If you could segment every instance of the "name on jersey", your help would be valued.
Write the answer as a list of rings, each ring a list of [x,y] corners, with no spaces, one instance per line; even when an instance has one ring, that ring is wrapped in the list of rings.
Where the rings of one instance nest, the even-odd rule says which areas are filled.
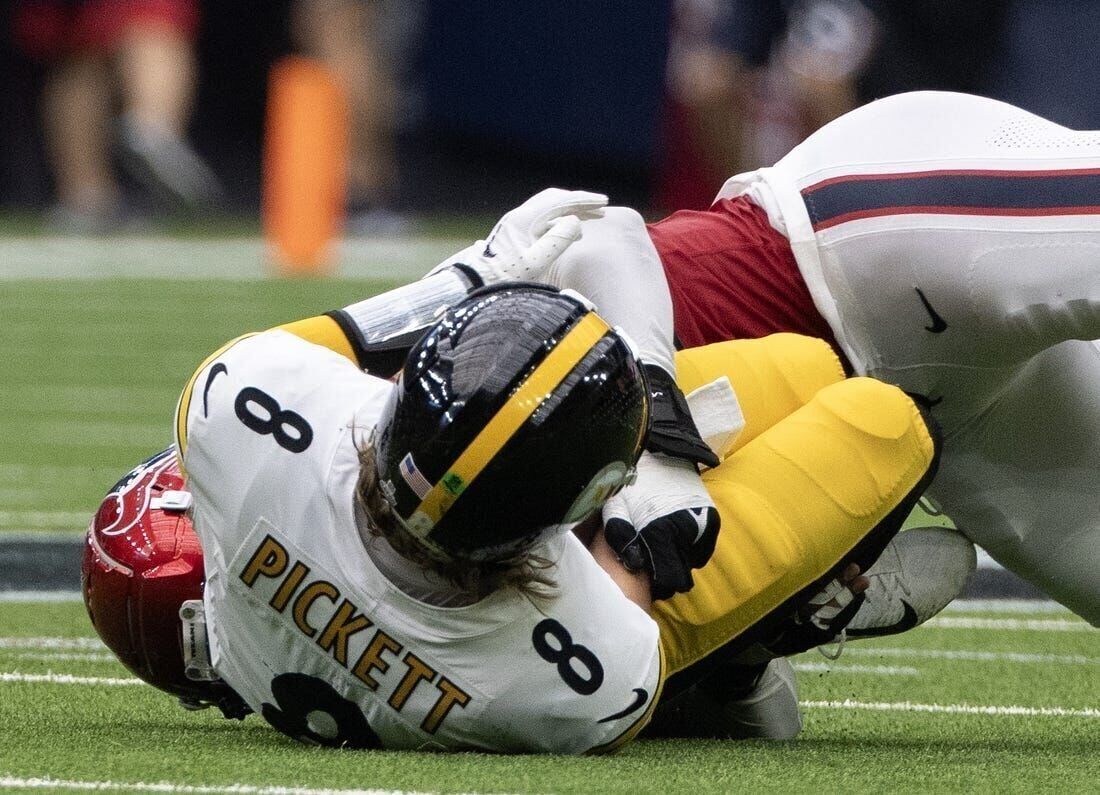
[[[454,707],[464,708],[470,701],[470,696],[411,650],[379,628],[331,583],[322,579],[309,579],[310,567],[299,560],[292,560],[285,547],[269,535],[261,542],[240,573],[240,578],[250,589],[262,578],[280,581],[268,604],[276,613],[290,615],[297,630],[311,640],[371,691],[378,691],[380,684],[375,677],[385,675],[394,664],[405,666],[404,673],[387,698],[387,703],[394,711],[401,712],[419,686],[429,686],[435,689],[437,698],[419,726],[426,732],[434,734]],[[335,608],[325,625],[309,623],[310,610],[320,600],[330,601]],[[351,663],[348,657],[349,638],[368,631],[373,631],[361,654]]]

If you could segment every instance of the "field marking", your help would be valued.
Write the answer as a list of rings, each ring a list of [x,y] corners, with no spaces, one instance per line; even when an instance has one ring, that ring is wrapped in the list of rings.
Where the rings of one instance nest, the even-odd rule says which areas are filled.
[[[870,711],[939,713],[1002,716],[1045,717],[1061,717],[1100,718],[1100,708],[1029,707],[1012,705],[997,706],[991,705],[951,704],[927,704],[908,702],[864,702],[848,699],[841,701],[803,701],[799,704],[806,709],[846,709]]]
[[[35,789],[150,792],[157,793],[192,793],[199,795],[210,793],[233,793],[237,795],[429,795],[412,791],[371,789],[326,789],[286,786],[263,786],[239,784],[220,786],[188,785],[165,782],[147,783],[143,782],[129,783],[125,782],[65,780],[46,777],[26,778],[3,774],[0,778],[0,789]]]
[[[0,603],[32,603],[39,602],[48,603],[82,601],[81,591],[69,590],[35,591],[20,591],[0,591]],[[79,538],[79,535],[74,535],[73,538]]]
[[[836,673],[840,674],[849,673],[891,676],[920,676],[920,671],[914,667],[906,666],[865,665],[859,664],[834,664],[819,662],[796,662],[792,664],[794,669],[801,672],[826,673]]]
[[[18,672],[0,672],[0,683],[62,684],[67,685],[125,686],[146,685],[145,681],[132,677],[123,678],[103,677],[91,677],[75,676],[67,674],[56,674],[51,672],[44,674],[25,674]]]
[[[60,650],[102,650],[106,647],[99,638],[87,637],[64,638],[60,637],[0,637],[0,649]]]
[[[247,280],[270,278],[277,274],[268,266],[264,241],[259,237],[186,239],[155,235],[139,236],[120,235],[107,237],[76,237],[15,236],[4,239],[4,256],[0,261],[0,279],[41,280],[66,279],[141,278]],[[333,275],[345,278],[367,278],[406,281],[419,278],[433,266],[471,243],[470,239],[418,236],[343,240],[338,247]]]
[[[5,654],[24,660],[53,661],[105,662],[114,662],[118,659],[112,654],[107,652],[47,652],[19,649],[8,649]]]
[[[1074,615],[1069,609],[1058,603],[1048,599],[957,599],[949,604],[944,608],[943,613],[995,613],[1040,614],[1060,613],[1070,616]]]
[[[1045,631],[1050,632],[1077,632],[1096,631],[1096,629],[1082,620],[1060,619],[1028,619],[948,617],[940,616],[931,619],[923,624],[922,627],[941,629],[969,629]]]
[[[848,656],[935,659],[1036,664],[1100,665],[1100,657],[1091,657],[1083,655],[1069,655],[1011,652],[998,652],[962,649],[958,650],[918,649],[898,647],[863,647],[849,643],[843,653]],[[33,652],[101,652],[106,648],[100,639],[92,637],[0,637],[0,651],[7,650]],[[865,672],[869,669],[886,672],[897,672],[905,675],[918,670],[910,667],[872,666],[859,666],[859,672]],[[794,664],[796,668],[803,666],[806,671],[826,670],[830,664],[806,661]],[[832,665],[830,669],[842,672],[857,666]],[[62,593],[65,597],[77,600],[81,599],[80,592]],[[115,659],[110,654],[104,654],[103,659]]]
[[[850,644],[845,647],[844,655],[873,656],[903,658],[917,658],[996,662],[1008,662],[1032,664],[1100,665],[1100,658],[1075,655],[980,651],[976,650],[950,650],[916,649],[887,647],[877,648],[855,648]]]

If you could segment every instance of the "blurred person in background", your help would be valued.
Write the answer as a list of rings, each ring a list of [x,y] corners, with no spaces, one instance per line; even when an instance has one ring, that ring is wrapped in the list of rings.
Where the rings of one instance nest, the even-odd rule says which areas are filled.
[[[116,151],[126,169],[164,207],[198,208],[213,203],[220,193],[215,177],[185,140],[197,74],[193,43],[199,19],[195,0],[16,0],[15,40],[26,56],[47,63],[47,75],[41,98],[45,142],[58,199],[50,220],[56,227],[75,232],[104,232],[124,224],[130,212],[113,166]]]
[[[1057,31],[1074,25],[1077,13],[1054,15],[1062,21],[1050,26],[1051,8],[1023,2],[1014,5],[1010,17],[1021,34],[1009,39],[1006,54],[999,55],[1009,0],[915,0],[903,4],[884,0],[678,0],[669,54],[665,168],[657,203],[664,208],[705,208],[725,176],[775,162],[815,130],[858,105],[893,94],[925,88],[990,94],[1059,120],[1047,102],[1032,102],[1026,92],[1045,95],[1046,80],[1036,74],[1049,71],[1055,82],[1075,70],[1053,66],[1062,50],[1050,42],[1087,38]],[[1090,6],[1085,0],[1065,0],[1064,7]],[[1033,35],[1045,26],[1049,36]],[[1067,104],[1063,91],[1057,101]]]
[[[736,173],[760,163],[772,163],[811,132],[856,105],[855,78],[867,58],[874,40],[874,19],[858,0],[677,0],[669,53],[665,132],[666,161],[657,203],[664,207],[706,207],[715,188],[730,173]]]
[[[292,38],[303,53],[327,65],[347,93],[350,115],[350,157],[348,165],[347,231],[353,234],[395,234],[410,231],[413,221],[396,209],[400,190],[397,147],[398,111],[404,103],[399,80],[407,55],[406,48],[419,25],[420,3],[385,0],[297,0],[292,12]]]

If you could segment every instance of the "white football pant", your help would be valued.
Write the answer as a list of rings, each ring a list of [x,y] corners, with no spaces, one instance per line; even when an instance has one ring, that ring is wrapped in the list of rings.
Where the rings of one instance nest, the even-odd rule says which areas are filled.
[[[772,224],[787,235],[817,305],[857,369],[929,398],[946,435],[940,472],[929,491],[966,536],[986,549],[991,556],[1094,624],[1100,626],[1100,352],[1088,340],[1100,338],[1100,132],[1074,132],[1002,102],[962,94],[922,92],[890,97],[850,112],[815,133],[773,167],[733,177],[719,196],[747,193],[767,210]]]

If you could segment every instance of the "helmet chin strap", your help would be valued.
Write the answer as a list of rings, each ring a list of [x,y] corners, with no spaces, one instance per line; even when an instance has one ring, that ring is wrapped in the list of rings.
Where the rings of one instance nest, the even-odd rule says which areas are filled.
[[[179,612],[182,628],[184,669],[185,676],[192,681],[203,682],[211,682],[220,681],[211,660],[203,600],[186,600],[181,605]]]

